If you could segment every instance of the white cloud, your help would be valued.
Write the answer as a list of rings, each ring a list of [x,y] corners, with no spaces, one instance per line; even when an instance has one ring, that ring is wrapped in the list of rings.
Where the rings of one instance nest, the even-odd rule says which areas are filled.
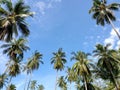
[[[40,1],[38,2],[37,2],[36,6],[41,14],[45,14],[45,10],[47,7],[46,3],[41,1]]]
[[[40,1],[35,3],[34,5],[37,9],[36,8],[37,12],[40,12],[43,16],[45,13],[45,11],[51,8],[53,8],[53,6],[55,3],[59,3],[63,0],[51,0],[48,2]]]
[[[110,36],[104,40],[104,43],[105,45],[109,43],[111,44],[110,48],[113,49],[111,48],[116,48],[116,50],[119,46],[120,44],[120,40],[119,42],[118,37],[113,29],[112,29],[110,33]],[[120,33],[119,28],[116,28],[116,29],[118,32],[119,33]],[[117,45],[117,46],[116,47],[116,45]]]

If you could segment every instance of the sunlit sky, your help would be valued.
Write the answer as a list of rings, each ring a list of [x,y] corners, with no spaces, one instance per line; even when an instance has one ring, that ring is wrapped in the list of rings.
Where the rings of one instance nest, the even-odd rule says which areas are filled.
[[[43,54],[43,58],[44,64],[40,65],[40,69],[37,71],[33,72],[32,80],[37,80],[39,84],[43,84],[45,86],[45,90],[54,90],[56,74],[56,72],[53,68],[53,65],[51,65],[50,60],[53,56],[52,53],[57,51],[60,47],[64,49],[62,50],[66,52],[67,63],[66,66],[71,66],[72,64],[70,60],[71,56],[71,52],[75,51],[82,51],[91,53],[95,47],[96,44],[99,43],[104,44],[108,43],[112,43],[112,47],[110,48],[117,48],[117,47],[120,43],[114,32],[112,30],[110,25],[105,25],[105,27],[99,26],[96,25],[96,21],[92,19],[90,14],[88,12],[92,5],[92,0],[25,0],[26,4],[30,5],[31,7],[31,11],[35,12],[35,13],[34,17],[27,20],[28,22],[31,33],[28,39],[28,44],[31,49],[31,50],[26,53],[25,56],[25,61],[30,57],[35,50],[37,50]],[[17,77],[18,78],[13,78],[13,83],[17,85],[17,90],[21,90],[24,85],[26,75],[27,74],[23,73],[22,74]],[[0,71],[2,72],[7,57],[1,54],[0,60]],[[118,12],[114,14],[117,16],[117,21],[115,22],[114,23],[118,31],[120,27],[120,13],[118,10]],[[120,4],[120,0],[108,0],[108,3],[115,2],[119,2]],[[59,76],[64,74],[65,73],[60,71]],[[17,0],[12,0],[15,1]]]

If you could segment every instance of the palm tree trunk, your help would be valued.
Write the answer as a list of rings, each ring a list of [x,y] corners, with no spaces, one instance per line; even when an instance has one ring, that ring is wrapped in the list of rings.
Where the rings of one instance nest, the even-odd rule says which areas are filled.
[[[26,76],[24,88],[24,90],[26,90],[27,78],[28,80],[27,76]]]
[[[58,74],[58,70],[56,73],[56,77],[55,86],[55,90],[57,90],[57,84]]]
[[[29,88],[32,76],[32,73],[30,73],[30,76],[27,88],[27,90],[29,90]]]
[[[114,25],[108,15],[106,15],[113,29],[117,35],[120,41],[120,35],[116,29]]]
[[[85,90],[89,90],[87,88],[87,81],[85,75],[84,78]]]

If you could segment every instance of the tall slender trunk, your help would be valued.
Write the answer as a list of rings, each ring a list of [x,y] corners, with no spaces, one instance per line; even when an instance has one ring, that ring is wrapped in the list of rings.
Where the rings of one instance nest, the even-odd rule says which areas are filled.
[[[29,82],[28,83],[27,90],[29,90],[29,88],[32,76],[32,73],[30,73]]]
[[[117,35],[120,41],[120,35],[116,29],[114,25],[108,15],[106,15],[113,29]]]
[[[24,90],[26,90],[26,86],[28,77],[26,76],[24,88]]]
[[[85,90],[88,90],[87,85],[87,81],[85,75],[84,78]]]
[[[58,74],[58,70],[56,73],[56,77],[55,86],[55,90],[57,90],[57,86]]]

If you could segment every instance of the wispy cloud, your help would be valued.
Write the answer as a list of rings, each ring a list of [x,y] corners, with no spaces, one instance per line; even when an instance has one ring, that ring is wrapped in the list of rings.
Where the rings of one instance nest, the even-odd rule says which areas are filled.
[[[109,43],[111,44],[110,48],[113,49],[111,48],[116,48],[117,49],[119,47],[120,43],[120,41],[119,41],[117,36],[114,30],[112,29],[110,33],[110,36],[104,40],[104,43],[105,45]],[[120,29],[120,28],[117,28],[115,29],[120,33],[119,29]]]
[[[40,15],[44,15],[47,10],[51,8],[53,8],[54,4],[59,3],[63,0],[49,0],[49,2],[41,1],[36,2],[32,5],[35,7],[36,7],[36,12],[42,14]]]
[[[41,1],[37,2],[35,5],[35,7],[38,8],[38,12],[40,12],[43,16],[45,14],[45,10],[46,10],[48,6],[45,2]]]

